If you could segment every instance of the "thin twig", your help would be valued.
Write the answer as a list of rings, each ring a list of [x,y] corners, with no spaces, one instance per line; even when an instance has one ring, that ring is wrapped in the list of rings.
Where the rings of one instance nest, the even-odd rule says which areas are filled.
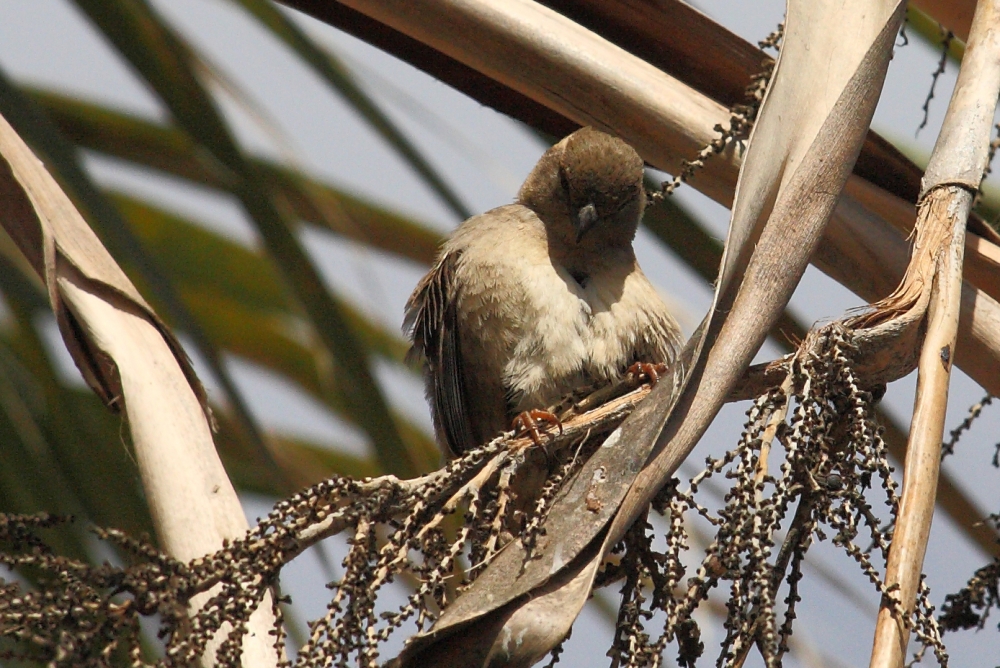
[[[951,43],[954,38],[954,34],[950,31],[943,31],[943,36],[941,46],[941,54],[938,65],[932,76],[932,82],[924,103],[922,107],[924,114],[922,120],[915,133],[916,136],[928,124],[930,103],[935,96],[935,89],[940,76],[944,74],[946,67]]]

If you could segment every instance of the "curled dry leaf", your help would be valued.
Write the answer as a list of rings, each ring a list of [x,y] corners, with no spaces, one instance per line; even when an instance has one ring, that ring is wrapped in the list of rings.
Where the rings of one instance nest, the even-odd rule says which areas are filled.
[[[131,431],[138,465],[160,542],[172,556],[186,561],[219,550],[225,540],[241,536],[248,528],[242,507],[214,449],[204,392],[178,342],[151,310],[47,171],[4,119],[0,118],[0,198],[6,211],[2,225],[44,281],[66,345],[89,385],[113,408],[124,411]],[[275,665],[276,656],[267,633],[274,626],[269,602],[259,609],[245,650],[254,665]]]

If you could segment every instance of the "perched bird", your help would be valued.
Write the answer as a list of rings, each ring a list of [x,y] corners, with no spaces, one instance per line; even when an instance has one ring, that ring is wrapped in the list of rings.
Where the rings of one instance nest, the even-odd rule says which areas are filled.
[[[413,352],[423,358],[427,394],[439,440],[449,456],[458,456],[511,428],[512,420],[524,413],[527,420],[580,386],[616,380],[634,363],[671,363],[680,341],[679,327],[638,265],[631,245],[646,203],[642,159],[628,143],[586,126],[563,139],[544,154],[521,187],[515,204],[500,207],[466,220],[445,244],[435,265],[418,285],[407,303],[405,326],[412,338]]]

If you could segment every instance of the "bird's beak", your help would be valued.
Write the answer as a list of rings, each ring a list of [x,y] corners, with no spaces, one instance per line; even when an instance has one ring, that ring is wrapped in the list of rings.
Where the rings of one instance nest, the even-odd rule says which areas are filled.
[[[595,225],[598,220],[598,215],[594,204],[588,203],[577,211],[574,217],[574,221],[577,231],[576,241],[579,242],[590,229]]]

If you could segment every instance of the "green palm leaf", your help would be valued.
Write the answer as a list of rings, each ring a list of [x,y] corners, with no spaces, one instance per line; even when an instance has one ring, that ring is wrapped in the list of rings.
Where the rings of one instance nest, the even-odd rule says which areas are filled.
[[[229,187],[224,172],[215,162],[205,159],[204,152],[183,132],[87,102],[49,91],[29,89],[29,93],[43,108],[62,133],[81,147],[134,163],[209,187],[224,190]],[[249,158],[271,188],[276,200],[289,208],[297,218],[358,242],[419,263],[430,264],[442,238],[428,227],[315,180],[303,174],[266,160]]]
[[[461,201],[458,196],[397,126],[379,107],[375,101],[358,85],[345,66],[331,53],[321,48],[314,42],[268,0],[232,0],[256,18],[291,49],[351,105],[415,171],[437,194],[461,221],[473,215]]]
[[[0,70],[0,111],[46,160],[65,185],[100,236],[118,257],[127,257],[160,303],[163,310],[175,324],[187,332],[217,378],[232,405],[241,429],[258,456],[266,462],[271,462],[259,428],[224,365],[216,349],[184,307],[158,265],[150,258],[113,205],[106,200],[79,163],[76,148],[66,141],[32,100],[21,93]],[[273,475],[280,476],[280,469],[273,467]]]
[[[142,0],[77,0],[77,4],[158,94],[176,122],[226,170],[231,192],[238,198],[255,224],[269,251],[281,268],[284,276],[311,319],[319,335],[344,373],[354,378],[354,391],[343,394],[343,399],[355,422],[371,435],[384,469],[402,475],[411,475],[417,470],[408,454],[384,397],[371,373],[366,352],[344,316],[342,306],[327,289],[317,269],[296,235],[296,221],[274,203],[264,176],[244,155],[229,131],[214,102],[198,80],[193,65],[194,54],[166,26],[150,5]]]

